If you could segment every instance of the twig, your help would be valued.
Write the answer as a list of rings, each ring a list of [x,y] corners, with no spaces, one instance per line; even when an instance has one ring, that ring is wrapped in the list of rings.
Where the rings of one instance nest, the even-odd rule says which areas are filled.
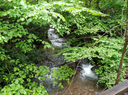
[[[69,90],[70,94],[72,95],[72,93],[70,89]]]
[[[82,59],[85,54],[89,51],[90,51],[90,49],[94,47],[99,40],[106,34],[112,30],[120,26],[125,23],[127,22],[125,20],[125,22],[114,27],[110,29],[110,30],[106,32],[94,43],[88,50],[81,58],[76,60],[77,61]],[[63,66],[70,64],[74,62],[70,62],[66,64]]]
[[[95,36],[91,37],[84,37],[71,39],[67,39],[67,40],[71,40],[82,39],[89,38],[98,37],[100,36]]]
[[[9,73],[11,72],[9,70],[6,63],[5,61],[5,66]]]

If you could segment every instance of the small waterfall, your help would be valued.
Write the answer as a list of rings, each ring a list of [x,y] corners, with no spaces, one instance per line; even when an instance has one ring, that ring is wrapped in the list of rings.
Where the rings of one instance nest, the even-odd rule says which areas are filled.
[[[50,67],[50,70],[49,74],[48,74],[44,76],[45,78],[45,80],[43,81],[40,80],[40,81],[44,86],[48,92],[49,93],[54,89],[52,88],[57,87],[57,84],[54,84],[53,81],[55,79],[50,76],[50,72],[52,72],[53,69],[58,69],[56,68],[62,65],[67,61],[64,60],[64,56],[61,54],[57,56],[54,56],[55,52],[51,52],[53,53],[46,53],[45,55],[47,58],[45,61],[46,66]],[[55,33],[55,31],[54,27],[50,27],[52,28],[49,28],[48,33],[48,38],[51,43],[51,44],[56,50],[67,47],[70,47],[70,45],[65,46],[67,45],[65,45],[67,41],[66,39],[62,38],[61,38],[59,34]],[[59,82],[58,79],[57,82]]]
[[[80,71],[80,75],[82,79],[88,78],[93,80],[97,80],[98,78],[93,72],[91,69],[93,67],[95,67],[89,63],[86,64],[82,64],[81,66],[82,70]]]
[[[56,34],[55,31],[55,27],[51,27],[50,29],[49,27],[48,34],[48,39],[50,40],[54,40],[59,38],[59,34]]]
[[[54,48],[57,48],[60,49],[58,48],[62,49],[60,48],[70,47],[70,45],[66,45],[67,40],[63,38],[61,38],[59,34],[55,33],[55,29],[56,28],[53,27],[49,28],[48,33],[48,39],[49,39],[51,43]]]

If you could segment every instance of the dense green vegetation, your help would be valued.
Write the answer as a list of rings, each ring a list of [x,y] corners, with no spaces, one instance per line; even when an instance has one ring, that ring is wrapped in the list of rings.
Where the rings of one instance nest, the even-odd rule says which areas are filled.
[[[53,1],[51,0],[1,0],[0,3],[0,66],[1,64],[0,71],[0,95],[45,95],[49,95],[42,84],[39,85],[35,82],[31,82],[31,78],[36,78],[40,79],[45,80],[44,75],[48,73],[49,70],[47,66],[36,66],[37,63],[41,63],[43,60],[45,55],[43,53],[48,48],[54,49],[50,44],[47,37],[47,31],[50,26],[55,26],[58,33],[65,38],[68,39],[68,43],[73,47],[69,48],[65,48],[61,50],[58,54],[63,53],[67,62],[74,61],[78,59],[85,58],[89,58],[92,63],[99,68],[95,72],[99,77],[99,83],[105,83],[108,88],[114,85],[121,56],[124,42],[125,34],[125,25],[126,11],[126,2],[122,0],[71,0],[70,2],[67,0],[62,0],[61,2],[58,0]],[[67,80],[69,83],[69,79],[75,72],[67,66],[62,66],[57,70],[53,70],[52,77],[61,80]],[[125,56],[121,75],[120,82],[124,81],[125,71],[128,65],[125,63],[128,63],[127,52],[126,52]],[[120,25],[113,29],[111,29],[118,25]],[[59,85],[62,87],[61,82]],[[64,73],[62,76],[62,72]]]

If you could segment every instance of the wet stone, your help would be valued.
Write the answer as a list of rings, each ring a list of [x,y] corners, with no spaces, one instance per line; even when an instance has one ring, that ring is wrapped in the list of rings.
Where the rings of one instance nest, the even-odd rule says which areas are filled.
[[[48,52],[46,55],[45,53],[46,58],[45,62],[44,60],[46,66],[50,67],[50,68],[54,67],[58,67],[62,65],[67,61],[64,60],[64,56],[62,54],[57,56],[54,56],[54,53],[49,54]]]

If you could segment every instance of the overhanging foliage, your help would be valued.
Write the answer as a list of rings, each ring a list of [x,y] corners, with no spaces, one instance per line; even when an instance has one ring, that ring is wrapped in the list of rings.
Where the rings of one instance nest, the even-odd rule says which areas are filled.
[[[91,47],[94,43],[103,33],[116,25],[120,22],[119,18],[121,15],[117,16],[118,13],[113,16],[117,19],[116,20],[111,18],[107,15],[101,12],[85,7],[79,5],[74,3],[56,2],[46,3],[48,2],[38,2],[38,4],[30,4],[24,0],[2,0],[0,3],[0,62],[0,66],[1,64],[0,71],[0,90],[1,90],[0,94],[2,95],[6,94],[7,95],[12,94],[37,95],[41,94],[46,95],[48,94],[43,85],[41,84],[37,87],[38,83],[31,82],[31,78],[38,78],[44,80],[44,75],[48,73],[48,67],[42,66],[38,67],[34,65],[43,61],[44,56],[42,53],[47,49],[45,48],[50,48],[54,49],[50,44],[46,36],[47,35],[46,30],[51,26],[55,26],[57,31],[60,35],[69,39],[73,39],[68,42],[73,47],[69,48],[66,48],[60,51],[59,54],[62,53],[67,61],[74,61],[80,58],[84,55],[83,59],[84,58],[88,58],[92,61],[94,65],[98,65],[99,69],[95,71],[97,75],[99,75],[100,80],[98,81],[101,83],[106,83],[107,86],[110,87],[114,84],[115,76],[116,75],[119,62],[121,55],[123,43],[123,40],[121,36],[125,33],[124,32],[120,33],[120,27],[115,30],[111,31],[105,36],[101,38],[98,42],[95,47],[91,48],[89,52],[87,52],[89,47]],[[69,83],[69,78],[75,73],[71,69],[67,67],[62,67],[56,71],[53,72],[52,76],[61,80],[67,80]],[[125,80],[123,79],[125,70],[126,69],[122,70],[121,81]],[[125,68],[127,65],[127,57],[125,57],[124,66]],[[43,50],[38,48],[43,45]],[[125,25],[122,25],[123,29],[125,29]],[[85,38],[89,36],[89,40]],[[67,51],[71,51],[70,53],[66,53]],[[62,72],[64,68],[66,71]],[[57,76],[58,73],[61,76]],[[65,73],[63,75],[60,73]],[[61,82],[60,85],[62,87]],[[81,38],[83,39],[76,39]]]

